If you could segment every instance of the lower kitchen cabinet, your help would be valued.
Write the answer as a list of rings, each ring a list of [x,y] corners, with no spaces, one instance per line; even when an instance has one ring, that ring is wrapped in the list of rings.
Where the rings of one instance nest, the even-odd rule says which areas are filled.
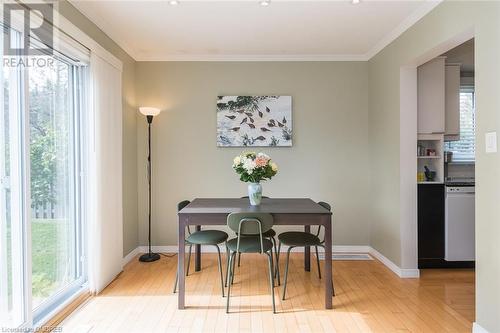
[[[418,264],[419,268],[461,268],[474,267],[474,262],[448,262],[444,260],[445,254],[445,184],[418,184]]]
[[[444,184],[418,184],[418,248],[419,268],[425,268],[426,264],[444,259],[445,248],[444,244],[445,230],[445,201]]]

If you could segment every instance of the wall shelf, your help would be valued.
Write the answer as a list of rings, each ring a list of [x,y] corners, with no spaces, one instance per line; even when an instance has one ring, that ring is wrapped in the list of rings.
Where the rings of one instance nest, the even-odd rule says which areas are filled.
[[[418,184],[442,184],[444,180],[444,134],[419,134],[417,140],[417,145],[424,149],[433,149],[437,155],[428,156],[430,155],[417,155],[417,172],[425,173],[425,165],[432,171],[436,171],[436,178],[432,181],[423,181]]]

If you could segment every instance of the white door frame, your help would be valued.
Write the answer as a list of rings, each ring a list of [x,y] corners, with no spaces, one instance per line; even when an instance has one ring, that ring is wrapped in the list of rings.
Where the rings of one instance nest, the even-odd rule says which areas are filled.
[[[400,228],[401,250],[401,269],[415,270],[415,277],[418,277],[418,227],[417,220],[418,216],[417,203],[417,184],[416,180],[417,164],[416,150],[417,144],[417,67],[457,46],[473,38],[474,38],[474,28],[472,27],[465,31],[431,49],[400,67]]]

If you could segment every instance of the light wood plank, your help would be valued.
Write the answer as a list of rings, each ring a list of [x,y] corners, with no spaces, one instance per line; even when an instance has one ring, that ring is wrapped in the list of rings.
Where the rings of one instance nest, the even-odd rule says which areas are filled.
[[[333,301],[334,310],[324,310],[324,282],[318,279],[316,266],[312,265],[311,273],[303,271],[303,254],[292,253],[291,258],[286,301],[281,301],[282,287],[275,287],[275,297],[278,314],[272,314],[266,256],[246,253],[242,258],[241,267],[236,267],[235,282],[231,291],[231,314],[225,314],[226,298],[221,298],[220,283],[216,254],[203,254],[203,266],[200,272],[191,272],[186,281],[186,310],[177,310],[177,295],[171,293],[176,273],[177,257],[163,257],[155,263],[140,263],[135,259],[125,267],[124,272],[99,295],[91,298],[61,323],[64,332],[298,332],[470,332],[474,318],[474,270],[422,270],[420,279],[400,279],[378,261],[337,261],[333,263],[336,296]],[[284,274],[284,263],[281,259],[280,268]],[[225,271],[225,257],[223,263]]]

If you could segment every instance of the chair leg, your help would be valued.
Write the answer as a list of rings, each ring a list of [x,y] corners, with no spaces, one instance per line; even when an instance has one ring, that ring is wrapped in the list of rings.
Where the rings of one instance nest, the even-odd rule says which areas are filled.
[[[240,251],[238,254],[238,267],[240,267],[241,253]]]
[[[222,297],[224,297],[224,283],[223,272],[221,260],[221,255],[220,250],[218,245],[215,245],[216,249],[217,247],[218,257],[218,266],[220,274],[221,281],[221,285]]]
[[[319,279],[321,279],[321,275],[320,262],[319,257],[318,246],[315,246],[316,256],[317,266]]]
[[[276,265],[278,268],[275,272],[275,276],[276,274],[278,278],[278,285],[280,285],[280,280],[279,269],[279,262],[281,247],[281,242],[278,243],[278,248],[276,252],[276,255],[277,261]]]
[[[270,254],[266,253],[268,257],[269,273],[269,278],[271,293],[272,301],[273,313],[276,313],[275,303],[274,292],[274,287],[273,266],[272,249]]]
[[[176,273],[175,285],[174,283],[173,293],[176,293],[178,281],[178,270]]]
[[[229,266],[227,267],[230,267],[229,272],[228,279],[232,279],[234,265],[233,264],[235,259],[234,257],[236,253],[237,252],[232,252],[229,258]],[[228,283],[228,288],[226,304],[226,313],[229,313],[230,297],[231,283],[232,282]]]
[[[226,256],[227,260],[226,273],[225,287],[229,286],[228,285],[229,275],[230,259],[230,256],[231,254],[226,242]]]
[[[234,254],[234,258],[233,258],[231,266],[232,266],[232,272],[230,280],[230,284],[233,284],[234,282],[235,269],[236,259],[236,251]]]
[[[271,248],[269,252],[270,252],[271,256],[271,262],[273,269],[272,273],[273,279],[273,280],[274,281],[274,276],[275,276],[274,272],[275,270],[274,259],[275,261],[273,254],[273,249]],[[274,282],[273,283],[274,286]]]
[[[289,261],[290,253],[293,248],[294,247],[289,247],[287,251],[287,255],[285,269],[284,284],[283,291],[282,300],[285,300],[286,289],[287,285],[287,279],[288,275]]]
[[[277,277],[278,286],[280,286],[280,282],[279,265],[279,256],[277,247],[277,243],[274,237],[271,237],[271,241],[272,239],[275,254],[276,262],[274,272],[274,276]]]
[[[189,271],[191,259],[192,245],[189,245],[189,248],[188,253],[189,251],[187,265],[186,276],[190,275],[189,274]]]

